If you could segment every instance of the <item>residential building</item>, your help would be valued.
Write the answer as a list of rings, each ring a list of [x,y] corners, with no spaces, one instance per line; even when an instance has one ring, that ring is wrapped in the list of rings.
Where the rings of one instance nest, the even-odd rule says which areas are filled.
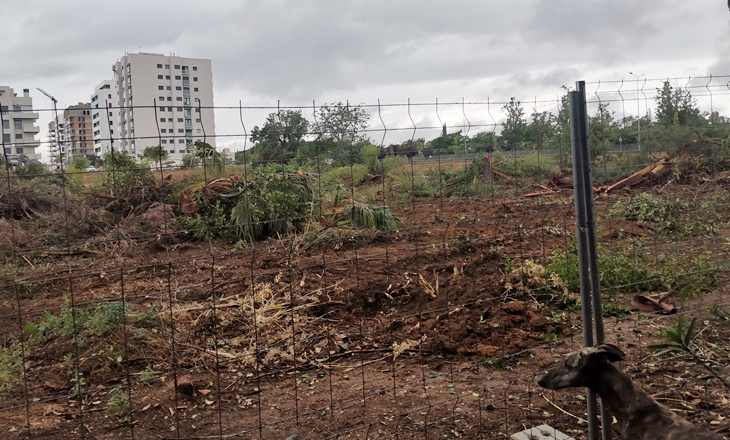
[[[58,166],[61,160],[63,160],[63,164],[69,164],[69,158],[66,153],[65,124],[60,120],[58,124],[59,126],[57,130],[56,125],[56,120],[51,120],[48,125],[48,143],[51,157],[50,159],[51,163]]]
[[[118,118],[118,94],[116,82],[112,80],[105,80],[96,86],[95,90],[91,97],[91,115],[94,151],[95,156],[101,156],[107,153],[111,152],[112,141],[115,135],[118,134],[117,124]]]
[[[11,87],[0,86],[0,110],[2,122],[0,129],[2,136],[1,140],[5,155],[11,164],[16,165],[26,163],[30,160],[40,160],[40,152],[36,151],[41,142],[35,139],[40,130],[36,123],[40,115],[33,111],[32,99],[28,89],[23,89],[23,96],[18,96]]]
[[[94,154],[94,147],[92,131],[91,103],[79,103],[64,110],[64,131],[65,139],[64,144],[66,157],[74,158],[79,156],[83,157]]]
[[[180,163],[190,144],[203,140],[215,148],[215,132],[212,72],[211,60],[139,52],[133,54],[127,53],[113,66],[119,97],[119,143],[115,142],[122,150],[138,156],[149,146],[160,146],[167,150],[171,161]]]

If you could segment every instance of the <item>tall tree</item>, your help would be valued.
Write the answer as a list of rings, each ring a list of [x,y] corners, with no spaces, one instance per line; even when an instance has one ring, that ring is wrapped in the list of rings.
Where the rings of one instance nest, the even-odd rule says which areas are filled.
[[[337,142],[344,141],[350,141],[357,142],[363,140],[367,140],[367,135],[363,132],[368,126],[370,116],[360,105],[354,106],[338,102],[321,106],[316,113],[316,122],[314,128],[318,140],[329,140]]]
[[[368,126],[370,116],[360,105],[352,106],[338,102],[321,106],[316,113],[314,128],[316,138],[312,150],[317,154],[326,154],[335,166],[343,166],[352,163],[357,159],[359,149],[354,146],[370,140],[364,131]]]
[[[503,126],[501,135],[502,139],[506,145],[507,149],[517,149],[525,139],[527,134],[527,124],[524,117],[525,113],[520,101],[519,101],[512,97],[509,103],[505,104],[502,109],[507,115],[507,119],[503,122]]]
[[[659,123],[667,126],[671,125],[690,126],[704,125],[706,121],[701,115],[689,90],[679,87],[673,87],[669,81],[664,81],[662,88],[657,88],[657,94],[655,98],[656,104],[656,116]]]
[[[255,126],[251,133],[251,139],[254,143],[254,155],[258,160],[269,161],[287,161],[295,157],[296,153],[309,129],[309,123],[299,110],[283,110],[268,115],[262,127]]]
[[[617,142],[618,138],[618,131],[613,112],[609,111],[609,103],[599,103],[595,115],[589,117],[589,132],[591,152],[592,159],[594,159],[610,150]]]
[[[145,148],[140,158],[149,162],[159,165],[169,157],[168,151],[160,146],[151,146]]]

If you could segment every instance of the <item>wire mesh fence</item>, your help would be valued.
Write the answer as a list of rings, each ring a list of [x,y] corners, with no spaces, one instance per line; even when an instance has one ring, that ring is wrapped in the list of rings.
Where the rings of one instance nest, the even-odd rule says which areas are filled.
[[[191,438],[501,438],[546,423],[578,439],[587,437],[584,390],[554,392],[541,389],[536,380],[566,353],[582,347],[578,275],[567,98],[559,96],[552,100],[481,102],[385,103],[215,108],[216,118],[241,121],[240,132],[213,135],[210,128],[197,139],[163,131],[124,139],[136,149],[125,154],[120,137],[109,139],[109,150],[92,173],[63,161],[53,170],[12,164],[6,151],[0,201],[1,285],[0,428],[11,438]],[[650,80],[588,83],[589,124],[606,339],[627,351],[626,371],[653,396],[698,424],[728,433],[727,387],[708,368],[727,378],[730,305],[727,296],[727,231],[730,212],[727,100],[728,76],[682,80]],[[656,356],[651,345],[668,342],[665,331],[679,320],[699,319],[693,346],[699,361],[683,351]]]

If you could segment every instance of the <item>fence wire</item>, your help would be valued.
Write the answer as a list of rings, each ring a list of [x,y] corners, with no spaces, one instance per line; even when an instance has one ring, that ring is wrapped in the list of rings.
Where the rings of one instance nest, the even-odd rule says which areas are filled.
[[[161,132],[131,138],[137,149],[129,154],[117,149],[122,138],[105,139],[110,147],[93,173],[64,160],[51,170],[31,164],[15,165],[5,143],[3,183],[0,193],[0,239],[3,257],[0,290],[0,429],[11,438],[42,438],[60,433],[64,438],[334,438],[504,438],[533,426],[547,424],[577,439],[586,438],[584,390],[546,391],[536,381],[565,354],[582,347],[567,100],[557,98],[471,102],[331,104],[215,107],[216,120],[240,121],[240,131],[214,134],[205,126],[180,158],[179,147],[167,152],[161,140],[188,138]],[[606,339],[628,353],[624,369],[654,397],[695,422],[728,435],[727,388],[687,353],[656,355],[651,345],[666,342],[665,329],[697,317],[700,334],[693,343],[702,360],[727,376],[730,305],[727,296],[727,234],[730,217],[730,120],[726,118],[730,76],[693,79],[644,79],[588,83],[593,174]],[[65,151],[55,141],[46,147]]]

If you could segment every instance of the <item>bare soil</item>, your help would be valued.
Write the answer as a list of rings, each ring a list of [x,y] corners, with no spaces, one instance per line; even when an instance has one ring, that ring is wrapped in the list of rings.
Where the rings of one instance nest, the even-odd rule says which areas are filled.
[[[565,249],[574,231],[574,208],[569,199],[531,200],[509,197],[493,199],[451,198],[419,199],[396,210],[406,227],[400,232],[312,231],[284,240],[270,239],[241,249],[228,242],[170,244],[152,237],[139,245],[122,232],[75,240],[61,248],[41,251],[19,250],[13,258],[17,273],[5,274],[0,287],[0,334],[4,343],[30,322],[38,323],[47,312],[57,315],[64,304],[72,304],[79,314],[90,304],[124,298],[130,319],[105,333],[87,329],[71,338],[57,334],[37,344],[25,338],[25,371],[20,387],[0,401],[0,434],[6,438],[63,439],[176,439],[235,438],[286,439],[297,433],[299,439],[434,438],[500,439],[527,428],[546,423],[578,439],[586,439],[584,390],[548,392],[537,387],[539,377],[566,353],[582,346],[580,315],[537,300],[530,292],[505,293],[503,279],[508,261],[546,261],[555,249]],[[626,371],[657,399],[698,424],[729,435],[730,419],[727,391],[704,370],[678,354],[654,357],[648,346],[659,341],[658,333],[677,318],[634,314],[606,321],[607,341],[619,344],[627,353]],[[724,279],[717,291],[677,304],[681,313],[701,318],[704,340],[722,350],[729,348],[730,324],[706,311],[712,303],[727,304],[728,283]],[[653,238],[652,230],[637,222],[601,222],[600,241],[605,244],[629,236]],[[132,401],[127,420],[108,408],[116,385]],[[721,237],[694,240],[691,245],[711,250],[716,258],[728,257]],[[70,370],[83,373],[83,393],[74,390]],[[604,211],[618,196],[602,196],[597,208]],[[612,300],[628,307],[631,295],[616,295]],[[152,378],[144,376],[145,368],[155,371]]]

